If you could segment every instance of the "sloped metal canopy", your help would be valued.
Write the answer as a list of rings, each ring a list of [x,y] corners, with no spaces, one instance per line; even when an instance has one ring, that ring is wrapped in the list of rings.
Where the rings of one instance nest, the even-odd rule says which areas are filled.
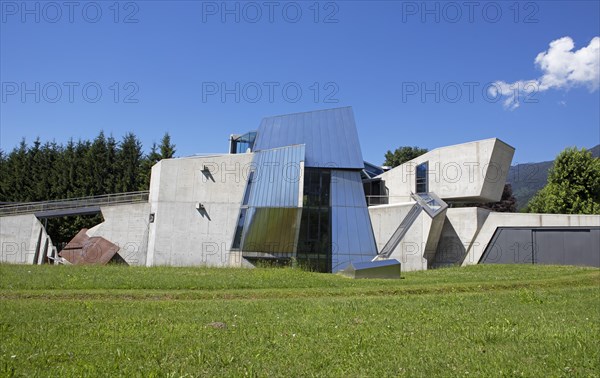
[[[254,151],[258,151],[298,144],[306,144],[306,154],[305,167],[324,168],[365,169],[361,151],[353,112],[351,107],[344,107],[324,110],[268,117],[264,118],[259,127],[257,136],[254,146]]]

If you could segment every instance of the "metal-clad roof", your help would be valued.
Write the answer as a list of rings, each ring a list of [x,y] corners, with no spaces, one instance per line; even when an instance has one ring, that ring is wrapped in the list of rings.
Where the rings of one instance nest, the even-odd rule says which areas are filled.
[[[268,117],[264,118],[259,127],[253,151],[258,151],[298,144],[306,144],[306,155],[305,166],[310,167],[321,167],[363,169],[364,165],[354,118],[352,107],[345,107],[315,111]]]
[[[256,152],[252,163],[254,172],[252,181],[248,203],[248,207],[299,207],[299,196],[300,180],[302,179],[301,164],[305,158],[305,145],[295,145],[282,148],[277,148]]]

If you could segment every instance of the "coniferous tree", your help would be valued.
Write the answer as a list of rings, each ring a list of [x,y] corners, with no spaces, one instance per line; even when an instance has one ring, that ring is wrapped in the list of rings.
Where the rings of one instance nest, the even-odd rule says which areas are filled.
[[[93,195],[92,185],[92,181],[90,178],[90,163],[91,157],[87,154],[91,144],[89,141],[83,141],[79,140],[75,146],[74,154],[74,158],[71,162],[73,165],[74,176],[73,189],[74,189],[72,197],[81,197]]]
[[[0,202],[20,202],[52,200],[149,189],[151,167],[164,156],[172,157],[175,151],[175,145],[171,143],[170,136],[166,133],[159,146],[153,145],[148,155],[143,156],[142,145],[133,133],[127,133],[119,144],[113,136],[106,137],[102,131],[92,140],[69,140],[65,145],[54,142],[43,143],[38,139],[30,146],[23,140],[9,154],[0,150]],[[89,228],[103,221],[101,215],[56,218],[48,219],[47,230],[56,244],[66,243],[82,228]]]
[[[118,145],[114,137],[112,135],[107,138],[106,145],[107,152],[106,159],[106,163],[108,167],[107,173],[104,179],[104,186],[107,193],[113,193],[117,192],[116,187],[116,180],[118,168],[117,167],[117,161]]]
[[[141,164],[140,177],[140,185],[139,190],[148,190],[150,185],[151,174],[151,170],[154,165],[161,160],[161,154],[158,153],[158,149],[156,143],[152,144],[149,154],[145,156]]]
[[[133,133],[127,133],[124,137],[117,155],[119,177],[117,177],[117,186],[116,188],[118,192],[127,192],[136,191],[139,187],[139,180],[140,164],[143,156],[141,143]]]
[[[176,151],[175,147],[177,147],[175,145],[171,143],[171,138],[168,132],[166,132],[161,140],[160,151],[161,158],[164,159],[173,158]]]
[[[61,153],[57,162],[57,193],[55,199],[75,197],[76,172],[75,169],[75,143],[71,138],[65,147],[61,149]]]
[[[109,172],[108,150],[107,141],[102,130],[92,143],[87,153],[86,159],[89,166],[90,184],[91,184],[90,195],[98,195],[110,193],[110,191],[106,190],[105,183],[105,179]]]
[[[5,201],[16,202],[28,202],[28,193],[29,191],[27,187],[28,183],[29,170],[28,165],[28,147],[25,139],[22,139],[18,147],[13,150],[9,156],[9,160],[7,163],[8,178],[7,176],[9,194]]]
[[[8,194],[8,189],[7,185],[8,175],[7,164],[8,160],[6,155],[2,149],[0,149],[0,202],[5,202]]]

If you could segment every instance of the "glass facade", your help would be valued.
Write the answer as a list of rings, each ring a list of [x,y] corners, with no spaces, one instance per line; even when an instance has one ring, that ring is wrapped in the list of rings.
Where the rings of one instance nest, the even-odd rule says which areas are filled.
[[[331,272],[331,205],[330,201],[331,169],[305,168],[303,198],[303,205],[296,257],[298,264],[314,271],[323,272]]]
[[[252,151],[256,137],[257,133],[255,132],[249,132],[237,137],[232,137],[230,141],[230,153],[234,154],[245,153],[249,150]]]

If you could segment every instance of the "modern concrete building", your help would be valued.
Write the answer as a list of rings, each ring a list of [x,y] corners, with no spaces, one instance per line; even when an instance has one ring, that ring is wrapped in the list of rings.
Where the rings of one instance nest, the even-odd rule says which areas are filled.
[[[217,266],[250,267],[263,260],[279,263],[298,263],[324,273],[367,266],[370,261],[399,260],[403,270],[423,270],[442,266],[484,263],[544,263],[600,266],[600,216],[496,213],[476,207],[464,207],[464,203],[477,204],[500,200],[514,152],[513,147],[495,138],[435,149],[398,167],[387,170],[363,161],[352,109],[347,107],[264,118],[256,131],[230,135],[229,153],[162,160],[153,167],[150,190],[143,202],[129,203],[109,202],[96,205],[105,221],[88,230],[87,236],[104,238],[120,247],[118,254],[130,265]],[[30,214],[12,215],[0,209],[1,262],[37,264],[56,257],[56,252],[38,219],[49,214],[40,211]]]

